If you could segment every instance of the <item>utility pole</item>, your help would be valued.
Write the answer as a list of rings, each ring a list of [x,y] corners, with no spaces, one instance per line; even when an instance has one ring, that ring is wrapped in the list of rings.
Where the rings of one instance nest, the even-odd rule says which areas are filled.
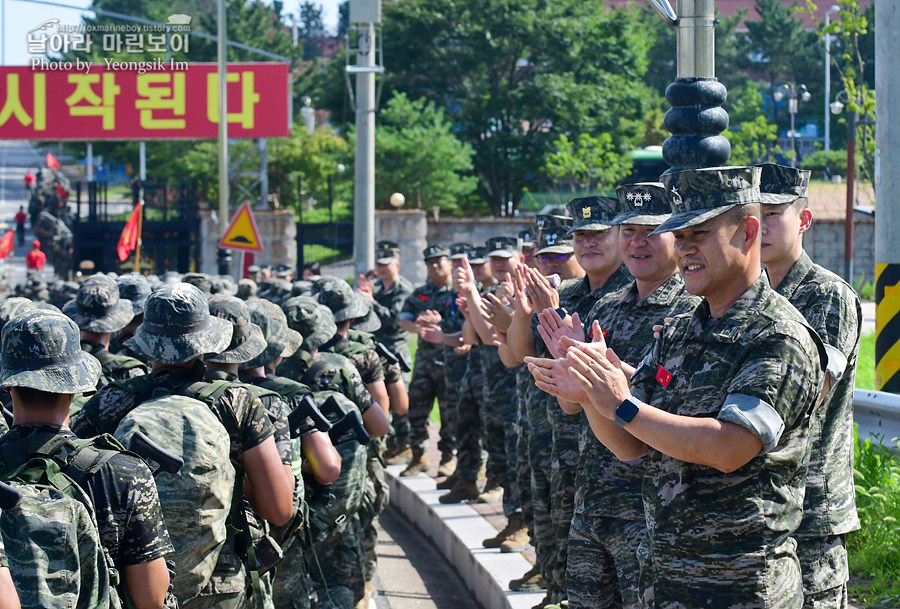
[[[355,65],[346,65],[347,75],[356,74],[357,93],[355,97],[356,127],[355,174],[354,187],[354,250],[355,270],[357,275],[363,274],[374,267],[375,238],[374,234],[375,150],[376,74],[383,72],[383,67],[376,64],[376,24],[381,22],[381,11],[380,0],[350,0],[350,22],[357,25],[357,60]]]
[[[227,104],[227,51],[226,0],[218,0],[218,16],[217,39],[218,63],[218,91],[219,113],[218,134],[219,188],[218,229],[219,237],[223,237],[229,225],[229,157],[228,153]],[[218,273],[224,275],[229,274],[230,268],[230,256],[227,251],[219,249],[218,258]]]
[[[894,169],[900,162],[897,146],[900,136],[900,123],[891,119],[900,109],[900,78],[893,63],[900,52],[900,40],[896,34],[900,29],[900,6],[894,2],[875,2],[876,41],[875,52],[876,116],[883,118],[876,123],[875,179],[876,202],[875,247],[876,329],[875,360],[875,385],[878,390],[900,393],[900,358],[897,354],[900,343],[900,241],[896,237],[900,224],[900,177]]]

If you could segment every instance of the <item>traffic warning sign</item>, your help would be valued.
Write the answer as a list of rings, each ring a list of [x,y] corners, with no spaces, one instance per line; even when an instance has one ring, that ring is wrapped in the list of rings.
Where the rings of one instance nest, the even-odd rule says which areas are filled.
[[[220,248],[240,250],[248,252],[263,253],[263,248],[258,229],[249,204],[245,201],[233,217],[229,226],[219,243]]]

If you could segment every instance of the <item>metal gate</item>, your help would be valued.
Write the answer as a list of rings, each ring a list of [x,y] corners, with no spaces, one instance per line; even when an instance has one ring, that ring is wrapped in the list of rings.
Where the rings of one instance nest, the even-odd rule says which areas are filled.
[[[322,266],[353,258],[353,222],[307,223],[298,222],[296,226],[297,242],[297,255],[298,277],[302,276],[302,270],[305,264],[312,262],[319,262]]]

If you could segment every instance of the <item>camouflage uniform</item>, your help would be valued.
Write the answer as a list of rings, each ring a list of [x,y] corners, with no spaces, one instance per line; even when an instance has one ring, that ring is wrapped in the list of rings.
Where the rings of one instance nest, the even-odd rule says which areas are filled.
[[[644,469],[643,458],[623,463],[595,438],[589,424],[584,420],[579,438],[580,458],[575,484],[575,514],[570,528],[566,575],[568,593],[571,606],[594,608],[620,606],[634,609],[638,607],[638,582],[640,571],[636,549],[644,537],[646,528],[641,492]],[[662,323],[665,318],[691,312],[701,299],[686,293],[681,275],[675,274],[644,299],[638,300],[637,286],[634,282],[601,298],[594,306],[585,320],[585,327],[590,328],[594,320],[599,322],[608,344],[622,361],[634,365],[638,364],[654,343],[652,325]]]
[[[161,512],[157,490],[150,471],[143,461],[129,454],[116,452],[95,472],[80,478],[77,482],[92,500],[101,541],[118,569],[151,561],[169,554],[173,550]],[[2,339],[2,364],[0,368],[0,386],[31,388],[54,394],[75,394],[93,389],[100,373],[100,363],[80,349],[79,332],[74,323],[59,313],[38,310],[25,313],[5,325]],[[75,438],[74,434],[65,427],[36,423],[15,426],[0,439],[0,449],[9,465],[24,464],[37,447],[59,436]],[[35,588],[12,573],[14,580],[22,590]],[[67,577],[78,582],[80,575],[69,573]]]
[[[809,467],[807,475],[803,519],[795,534],[797,541],[807,607],[812,599],[834,597],[837,601],[823,606],[846,606],[846,585],[849,575],[846,550],[846,534],[859,528],[860,524],[856,510],[853,471],[853,393],[862,319],[861,307],[858,296],[852,288],[836,275],[811,262],[804,252],[776,289],[800,311],[826,344],[839,352],[846,360],[839,380],[815,412],[812,424]]]
[[[459,392],[456,406],[458,415],[457,422],[458,429],[467,431],[459,437],[457,469],[456,474],[459,479],[476,481],[484,461],[482,448],[483,442],[483,389],[485,384],[481,364],[480,345],[473,345],[466,354],[466,367],[459,384]]]
[[[575,478],[579,460],[579,438],[584,420],[584,414],[569,415],[561,410],[555,397],[543,393],[545,411],[552,431],[552,446],[550,458],[550,513],[553,530],[553,556],[549,559],[551,578],[560,597],[565,598],[567,550],[569,530],[574,512]],[[587,277],[563,281],[559,289],[560,305],[570,315],[578,312],[580,319],[586,319],[594,303],[605,295],[621,288],[631,279],[624,266],[620,266],[600,288],[592,291]],[[542,342],[535,341],[540,353],[546,350]]]
[[[428,438],[428,423],[430,414],[437,398],[441,421],[440,436],[438,447],[441,453],[453,453],[455,440],[450,409],[444,397],[445,373],[443,355],[443,347],[420,339],[418,343],[416,356],[409,388],[410,445],[413,450],[424,451]],[[450,301],[454,293],[449,284],[438,288],[429,278],[423,286],[415,289],[405,302],[401,314],[401,319],[415,320],[420,313],[431,309],[443,314],[450,309]]]
[[[641,595],[654,598],[657,609],[696,606],[757,608],[800,607],[803,601],[800,571],[791,535],[800,523],[808,447],[809,421],[823,381],[819,339],[793,307],[771,289],[761,275],[718,321],[711,319],[707,302],[700,303],[692,315],[682,315],[667,325],[631,379],[633,396],[664,411],[682,416],[709,416],[747,428],[762,441],[763,450],[740,469],[726,474],[711,467],[683,462],[651,448],[644,460],[647,468],[643,483],[643,498],[648,528],[648,562],[641,575]],[[661,375],[660,367],[672,376]]]

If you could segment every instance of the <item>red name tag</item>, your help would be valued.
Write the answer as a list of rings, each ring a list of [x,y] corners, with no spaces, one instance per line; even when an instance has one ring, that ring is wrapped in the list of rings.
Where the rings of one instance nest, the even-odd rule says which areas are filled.
[[[601,328],[601,332],[604,339],[604,340],[607,338],[608,332],[606,329]],[[592,328],[588,335],[588,338],[593,339],[594,336]]]
[[[423,294],[418,294],[416,297],[422,301],[427,302],[431,299],[429,297]]]
[[[656,375],[656,379],[664,388],[668,387],[673,377],[672,374],[660,365],[659,366]]]

